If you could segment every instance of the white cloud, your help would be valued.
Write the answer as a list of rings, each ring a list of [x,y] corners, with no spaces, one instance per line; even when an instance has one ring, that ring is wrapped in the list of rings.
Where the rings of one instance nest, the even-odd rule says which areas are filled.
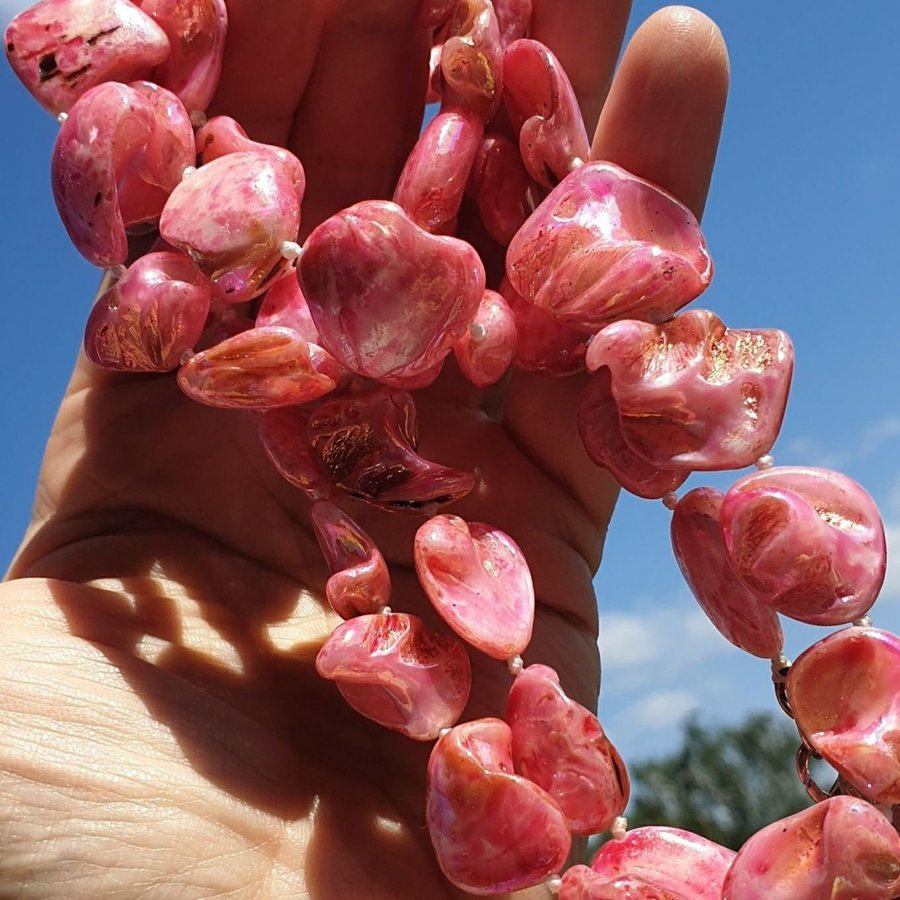
[[[700,700],[686,690],[660,690],[645,697],[630,707],[630,718],[632,726],[644,730],[666,730],[674,728],[683,720],[686,715],[700,706]]]

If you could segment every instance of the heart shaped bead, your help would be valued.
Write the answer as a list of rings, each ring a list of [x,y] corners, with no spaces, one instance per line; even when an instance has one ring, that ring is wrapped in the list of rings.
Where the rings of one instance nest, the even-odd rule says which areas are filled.
[[[495,291],[486,290],[473,320],[454,346],[454,354],[461,371],[470,382],[478,387],[486,387],[499,381],[510,365],[516,346],[516,327],[512,312],[503,297]]]
[[[447,355],[476,312],[484,291],[484,269],[476,252],[470,245],[454,238],[431,235],[413,223],[398,205],[383,201],[366,201],[336,214],[316,228],[308,238],[299,266],[302,289],[326,348],[352,372],[401,387],[437,365]]]
[[[538,883],[561,869],[572,845],[564,817],[553,799],[538,786],[513,773],[509,727],[499,719],[474,720],[455,727],[435,744],[428,764],[427,823],[439,864],[446,877],[459,888],[480,895],[515,891]]]
[[[877,629],[856,627],[836,632],[819,641],[800,655],[788,672],[786,688],[788,700],[799,730],[808,744],[825,759],[863,795],[876,804],[900,804],[900,637]]]
[[[874,807],[862,800],[846,796],[836,796],[763,828],[744,844],[728,872],[721,895],[722,900],[872,900],[896,897],[900,891],[900,839],[889,821]]]
[[[470,663],[464,646],[454,638],[430,632],[417,617],[404,614],[361,615],[339,625],[326,641],[317,656],[316,669],[322,677],[335,681],[339,690],[352,707],[366,717],[417,740],[428,741],[458,720],[467,702],[471,685]]]
[[[294,169],[267,150],[232,153],[211,161],[183,180],[172,193],[161,216],[160,231],[165,240],[188,253],[212,284],[214,297],[233,303],[243,302],[258,296],[285,270],[287,263],[280,252],[284,242],[296,240],[300,222],[300,196],[297,191]]]
[[[468,523],[456,516],[440,515],[430,519],[417,530],[414,545],[414,559],[419,580],[432,603],[447,623],[465,640],[483,652],[497,659],[509,659],[523,652],[531,638],[535,603],[533,584],[527,564],[518,546],[503,532],[481,523]]]
[[[148,15],[130,0],[42,0],[15,17],[6,29],[4,40],[8,60],[19,79],[41,105],[55,115],[70,110],[78,98],[91,89],[106,82],[129,82],[146,77],[170,55],[170,43],[164,30]]]
[[[810,624],[833,625],[846,623],[864,615],[875,602],[886,572],[886,547],[884,529],[876,504],[861,486],[843,474],[823,469],[794,467],[776,467],[749,475],[735,483],[726,494],[721,507],[720,520],[728,555],[735,573],[759,599],[785,615]]]
[[[774,330],[752,331],[728,329],[718,317],[706,310],[692,310],[659,325],[630,320],[620,321],[607,326],[592,339],[585,361],[590,372],[608,366],[624,439],[632,450],[653,466],[701,471],[744,468],[769,452],[777,437],[785,410],[793,367],[793,348],[786,333]]]
[[[387,605],[390,599],[391,585],[388,568],[382,555],[371,539],[358,524],[333,503],[323,499],[312,505],[312,521],[319,546],[332,573],[326,584],[326,596],[333,609],[345,620],[361,614],[374,614]]]
[[[182,366],[178,378],[179,385],[186,395],[198,402],[222,408],[266,409],[303,404],[322,396],[335,388],[338,374],[329,355],[304,340],[292,329],[274,326],[269,326],[245,331],[195,355]]]
[[[756,597],[735,575],[726,550],[719,520],[724,494],[716,489],[702,487],[693,490],[680,499],[673,512],[671,536],[674,555],[691,590],[704,612],[724,637],[738,647],[762,659],[773,659],[781,653],[784,641],[782,629],[775,611]]]
[[[569,326],[591,333],[618,319],[631,318],[654,322],[663,321],[707,288],[712,276],[712,263],[697,220],[690,211],[667,192],[609,162],[592,162],[572,171],[543,201],[509,244],[505,268],[515,290]]]
[[[301,489],[312,500],[330,498],[336,489],[320,464],[310,441],[308,426],[311,411],[303,407],[293,406],[261,412],[259,430],[261,443],[273,465],[288,482]]]
[[[505,718],[511,729],[513,758],[516,772],[543,788],[555,799],[566,818],[568,828],[575,834],[588,835],[605,831],[624,810],[628,802],[630,787],[625,765],[596,718],[591,712],[567,697],[560,686],[558,674],[552,669],[540,664],[528,666],[515,680],[509,694]]]
[[[104,368],[121,371],[163,372],[178,368],[184,353],[192,350],[203,331],[210,304],[209,286],[188,258],[178,253],[152,253],[140,258],[98,300],[92,310],[87,323],[84,342],[86,354],[91,361]]]
[[[659,893],[642,895],[648,899],[652,897],[664,897],[668,900],[721,900],[724,881],[729,868],[736,856],[735,852],[686,830],[660,826],[632,829],[621,839],[612,840],[602,845],[591,864],[592,870],[608,881],[631,878],[651,886]]]

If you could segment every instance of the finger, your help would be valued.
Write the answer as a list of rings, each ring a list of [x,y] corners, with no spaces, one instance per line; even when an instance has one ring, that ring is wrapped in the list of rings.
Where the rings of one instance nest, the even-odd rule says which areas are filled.
[[[416,139],[422,119],[428,70],[429,32],[417,22],[418,0],[367,0],[340,0],[323,31],[316,64],[291,131],[290,147],[300,157],[306,170],[308,187],[303,209],[305,231],[335,211],[365,199],[390,199],[402,166]]]
[[[630,12],[632,0],[534,0],[531,36],[549,47],[558,58],[573,84],[589,134],[594,128],[609,88]]]
[[[703,211],[717,149],[727,94],[729,73],[727,52],[719,28],[703,14],[690,8],[675,6],[659,11],[643,24],[629,43],[602,112],[592,145],[592,158],[610,160],[672,192],[699,217]]]

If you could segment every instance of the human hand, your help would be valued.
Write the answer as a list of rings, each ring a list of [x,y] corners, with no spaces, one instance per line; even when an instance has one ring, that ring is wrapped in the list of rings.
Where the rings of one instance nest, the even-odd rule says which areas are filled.
[[[0,605],[0,729],[0,886],[28,885],[35,896],[194,896],[457,897],[437,869],[423,824],[425,767],[429,747],[378,727],[357,715],[313,669],[316,651],[338,620],[322,600],[325,576],[303,497],[276,474],[259,446],[252,417],[190,404],[170,376],[115,376],[80,361],[52,432],[41,476],[35,515]],[[388,197],[420,123],[429,35],[413,26],[416,1],[270,3],[261,18],[258,3],[233,0],[225,69],[213,112],[231,114],[258,140],[286,145],[302,159],[308,178],[303,230],[361,198]],[[550,380],[515,372],[505,389],[502,421],[497,421],[498,392],[478,392],[450,371],[418,398],[421,453],[453,467],[479,470],[480,489],[451,509],[468,519],[487,522],[512,534],[531,564],[539,604],[535,634],[525,659],[555,666],[568,693],[593,709],[599,682],[593,579],[616,488],[584,455],[573,419],[580,379]],[[727,63],[719,34],[705,16],[677,8],[657,14],[637,32],[603,105],[628,13],[628,2],[537,0],[533,35],[556,51],[574,82],[590,131],[599,118],[592,151],[664,186],[700,215],[714,158],[727,80]],[[432,618],[410,567],[412,536],[421,519],[384,514],[353,502],[351,512],[374,538],[393,569],[392,607]],[[473,653],[474,684],[465,719],[500,712],[510,680],[504,665]]]

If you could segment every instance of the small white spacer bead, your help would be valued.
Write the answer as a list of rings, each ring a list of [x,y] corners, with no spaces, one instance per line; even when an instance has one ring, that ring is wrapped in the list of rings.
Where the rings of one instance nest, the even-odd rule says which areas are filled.
[[[61,125],[67,120],[69,115],[67,112],[63,111],[58,114],[57,118],[57,122]]]
[[[858,627],[872,627],[872,620],[870,616],[865,615],[853,621],[853,626]]]
[[[577,169],[585,165],[585,161],[579,157],[573,157],[570,164],[570,171]]]
[[[678,503],[678,497],[675,492],[669,491],[664,494],[661,498],[661,501],[666,508],[670,510],[674,510]]]
[[[510,673],[514,676],[520,675],[524,669],[524,662],[521,656],[517,655],[507,660],[507,666]]]
[[[472,340],[477,343],[483,341],[486,336],[486,328],[480,323],[474,322],[470,322],[468,326],[468,332]]]
[[[550,893],[555,896],[560,892],[562,885],[562,877],[558,874],[549,876],[546,880],[545,884]]]
[[[207,124],[208,118],[204,112],[200,110],[192,110],[189,115],[192,126],[196,129],[200,129]]]
[[[197,169],[193,166],[187,166],[182,172],[181,178],[184,180],[196,173]]]
[[[392,610],[390,606],[385,605],[378,610],[378,615],[392,615]]]
[[[755,465],[757,469],[764,470],[772,468],[775,464],[774,457],[770,454],[765,454],[755,461]]]
[[[194,350],[188,349],[183,352],[180,358],[180,364],[183,365],[187,364],[195,355]]]
[[[628,825],[627,818],[623,816],[618,816],[612,823],[610,830],[613,839],[620,840],[624,838],[628,829]]]
[[[773,675],[778,675],[783,670],[791,667],[792,664],[790,659],[782,653],[780,655],[771,659],[771,667]]]
[[[299,243],[291,241],[285,241],[281,244],[280,251],[282,257],[288,260],[296,260],[302,255],[303,249]]]
[[[445,737],[453,730],[449,727],[444,727],[439,732],[439,740]]]

